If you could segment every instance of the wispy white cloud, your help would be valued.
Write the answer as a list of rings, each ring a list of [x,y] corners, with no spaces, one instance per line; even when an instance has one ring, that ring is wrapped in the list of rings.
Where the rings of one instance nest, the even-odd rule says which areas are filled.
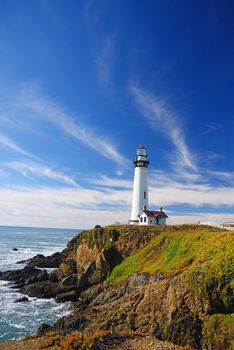
[[[0,145],[9,149],[22,155],[32,158],[36,159],[38,158],[31,153],[27,151],[21,147],[13,140],[7,136],[3,134],[0,134]]]
[[[75,181],[73,177],[65,174],[63,172],[52,169],[49,167],[39,163],[31,162],[10,162],[5,165],[9,168],[17,171],[21,173],[23,176],[32,178],[31,177],[32,175],[38,177],[46,178],[56,182],[58,182],[66,184],[70,186],[78,186],[77,182]]]
[[[205,126],[203,132],[202,131],[201,135],[204,136],[217,131],[221,129],[222,127],[222,125],[217,123],[210,123],[206,125]]]
[[[113,37],[108,36],[103,40],[99,50],[97,50],[95,54],[96,60],[95,60],[97,68],[97,74],[99,79],[103,84],[107,84],[108,85],[111,81],[111,76],[115,57],[114,52],[114,41]]]
[[[97,152],[101,155],[119,164],[124,165],[127,161],[117,149],[114,145],[114,142],[105,138],[104,136],[98,135],[92,131],[92,128],[84,125],[81,121],[72,117],[66,113],[60,105],[54,102],[49,98],[38,93],[30,84],[26,84],[22,89],[18,101],[18,106],[29,109],[39,117],[51,123],[71,137]]]
[[[175,163],[180,165],[181,167],[186,168],[192,170],[197,170],[196,160],[195,157],[190,150],[186,142],[185,136],[179,119],[177,115],[170,109],[165,100],[159,97],[154,95],[147,91],[133,84],[130,86],[130,90],[134,98],[136,103],[139,107],[143,115],[154,129],[159,132],[163,132],[169,138],[176,148],[177,157]]]
[[[204,171],[204,175],[208,174],[209,178],[213,178],[213,179],[222,181],[224,183],[229,185],[233,185],[234,187],[234,172],[223,171],[211,170],[206,170],[208,171]]]
[[[11,188],[0,188],[0,220],[2,224],[28,225],[57,227],[72,227],[83,228],[92,227],[96,224],[105,225],[118,221],[127,223],[130,215],[130,211],[132,192],[129,188],[112,188],[108,187],[101,189],[100,187],[92,189],[77,187],[28,187],[11,186]],[[233,217],[232,213],[234,206],[234,188],[215,188],[208,186],[192,186],[173,183],[173,189],[168,182],[162,187],[155,183],[154,187],[150,187],[150,205],[152,209],[164,205],[166,212],[168,205],[175,204],[174,213],[170,213],[170,223],[176,223],[206,221],[209,220],[222,222],[223,221],[233,221]],[[217,214],[205,214],[196,210],[196,214],[180,215],[176,210],[176,205],[186,203],[198,207],[207,204],[214,208],[217,207],[221,208]],[[229,206],[230,212],[228,213],[222,212],[223,205],[227,209]]]
[[[234,188],[232,182],[227,183],[226,186],[218,185],[213,185],[203,182],[194,182],[193,179],[189,182],[187,178],[181,178],[180,175],[166,173],[162,172],[154,171],[150,173],[149,190],[149,199],[150,207],[158,208],[162,205],[166,206],[173,205],[180,205],[184,204],[189,205],[192,207],[206,206],[215,207],[223,206],[232,207],[234,206]],[[111,178],[106,176],[102,176],[91,180],[92,185],[96,185],[101,192],[101,187],[105,187],[110,190],[104,195],[107,201],[115,196],[124,203],[126,204],[126,198],[130,199],[127,205],[131,206],[131,199],[133,182],[117,178]]]
[[[22,225],[27,226],[48,227],[81,228],[88,228],[93,227],[97,224],[106,225],[119,221],[127,223],[128,217],[128,212],[118,209],[112,210],[108,208],[88,208],[84,203],[85,201],[92,201],[92,193],[81,192],[76,189],[69,189],[59,188],[53,189],[52,188],[30,188],[0,189],[0,220],[2,225],[14,225],[18,226]]]
[[[115,187],[119,188],[132,189],[133,184],[132,181],[116,178],[111,178],[105,175],[102,175],[94,179],[90,179],[89,183],[94,184],[98,186],[108,187],[110,188]]]

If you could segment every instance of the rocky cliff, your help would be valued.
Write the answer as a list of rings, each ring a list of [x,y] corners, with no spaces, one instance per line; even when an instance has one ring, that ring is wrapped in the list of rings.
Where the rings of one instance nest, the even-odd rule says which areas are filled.
[[[138,227],[130,226],[108,227],[84,231],[69,242],[65,251],[61,253],[61,260],[56,256],[58,268],[49,274],[39,271],[34,267],[37,263],[30,262],[30,266],[21,270],[22,278],[13,278],[10,272],[3,273],[1,278],[15,281],[22,293],[39,297],[55,297],[57,301],[71,300],[74,304],[72,313],[58,321],[52,328],[63,334],[75,331],[93,332],[98,329],[109,330],[119,333],[129,329],[183,346],[188,346],[192,349],[232,349],[234,342],[234,299],[233,295],[234,279],[234,232],[223,231],[209,227],[194,225],[182,225],[180,226],[168,226]]]

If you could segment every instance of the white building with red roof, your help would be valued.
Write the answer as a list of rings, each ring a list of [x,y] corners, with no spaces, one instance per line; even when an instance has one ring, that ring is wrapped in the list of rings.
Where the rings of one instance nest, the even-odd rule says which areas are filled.
[[[166,220],[168,217],[163,211],[161,207],[159,211],[154,211],[143,209],[142,212],[139,217],[139,225],[166,225]]]

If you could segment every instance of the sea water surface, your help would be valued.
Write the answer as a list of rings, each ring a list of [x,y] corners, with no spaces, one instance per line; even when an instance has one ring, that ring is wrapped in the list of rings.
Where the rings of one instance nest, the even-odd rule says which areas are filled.
[[[40,324],[44,322],[52,324],[60,317],[69,313],[69,303],[57,304],[53,299],[43,299],[29,298],[30,302],[18,303],[14,303],[15,299],[22,297],[22,294],[13,289],[9,289],[8,282],[0,281],[0,342],[9,339],[18,339],[26,335],[31,332],[35,332]],[[13,227],[0,226],[0,271],[3,271],[22,268],[25,266],[16,264],[17,261],[28,259],[38,254],[49,255],[55,252],[60,251],[65,247],[69,239],[78,234],[81,230],[58,229]],[[17,248],[17,251],[13,251],[12,248]]]

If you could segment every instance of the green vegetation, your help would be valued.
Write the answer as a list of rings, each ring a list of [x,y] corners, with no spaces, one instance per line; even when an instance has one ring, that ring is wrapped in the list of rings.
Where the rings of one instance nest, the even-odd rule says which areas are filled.
[[[203,297],[207,298],[216,310],[218,312],[229,311],[233,311],[234,305],[234,297],[233,292],[234,288],[234,232],[220,232],[219,234],[215,234],[207,240],[204,240],[204,243],[200,250],[198,255],[185,276],[185,280],[193,291],[199,298]]]
[[[159,288],[160,296],[163,300],[164,293],[168,286],[172,287],[169,292],[170,317],[169,319],[164,306],[157,299],[157,304],[148,305],[152,291],[149,287],[149,300],[146,300],[146,311],[148,306],[150,323],[154,328],[161,339],[168,340],[191,349],[204,347],[208,350],[231,349],[234,345],[232,335],[234,331],[234,300],[234,232],[225,231],[207,226],[197,225],[178,225],[174,226],[111,226],[84,231],[70,241],[68,247],[69,252],[72,252],[74,260],[79,259],[76,249],[80,245],[79,253],[87,251],[87,256],[91,256],[98,269],[109,266],[100,282],[111,283],[110,290],[114,289],[129,276],[144,272],[162,277],[167,280],[154,284],[155,289]],[[101,332],[93,336],[81,333],[74,333],[61,338],[59,334],[52,334],[44,340],[44,347],[56,345],[65,350],[82,349],[93,349],[102,340],[110,334]],[[136,331],[139,320],[144,319],[145,315],[141,315],[141,311],[128,312],[126,321],[131,331]],[[100,265],[100,257],[106,263]],[[94,251],[88,251],[87,246]],[[106,275],[111,271],[107,279]]]
[[[234,244],[234,232],[220,231],[212,232],[209,228],[196,226],[196,231],[193,227],[189,226],[187,230],[181,229],[178,225],[178,230],[172,229],[168,226],[162,233],[154,237],[150,241],[145,247],[140,249],[134,254],[127,258],[119,265],[114,268],[108,279],[109,282],[119,283],[129,276],[139,272],[147,272],[154,274],[160,271],[166,278],[180,274],[189,289],[199,296],[205,296],[214,301],[216,297],[219,301],[219,306],[217,303],[217,308],[229,308],[233,304]]]
[[[203,342],[207,349],[212,350],[220,350],[218,349],[226,350],[230,350],[234,349],[234,314],[230,314],[225,315],[221,314],[216,314],[211,316],[208,321],[204,324],[203,333]]]
[[[169,226],[165,228],[152,237],[144,246],[136,251],[113,269],[107,281],[118,284],[128,277],[136,273],[148,272],[153,275],[159,272],[166,278],[170,278],[176,276],[182,282],[186,292],[191,296],[198,305],[201,303],[207,307],[211,316],[206,321],[203,328],[202,322],[195,314],[189,313],[190,311],[180,308],[175,315],[176,322],[174,328],[172,341],[181,345],[188,344],[193,347],[194,338],[198,344],[202,337],[201,335],[202,329],[204,336],[203,342],[208,350],[234,349],[234,315],[229,313],[234,312],[234,232],[220,230],[209,227],[194,225],[184,225],[182,226]],[[192,325],[192,328],[188,330],[188,324]],[[188,333],[186,337],[186,329]]]
[[[110,239],[109,234],[110,230],[118,230],[120,233],[129,226],[106,226],[106,227],[94,229],[86,230],[81,232],[76,239],[75,246],[76,250],[77,246],[81,244],[81,242],[85,241],[91,250],[94,246],[95,243],[99,248],[103,248],[107,243]],[[110,242],[107,244],[110,245]]]

